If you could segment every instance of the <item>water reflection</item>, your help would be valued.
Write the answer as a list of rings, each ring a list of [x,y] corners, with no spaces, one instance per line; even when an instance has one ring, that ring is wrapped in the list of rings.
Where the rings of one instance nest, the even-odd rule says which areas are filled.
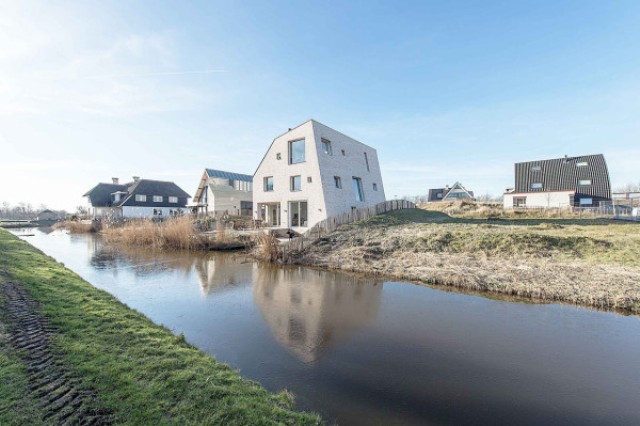
[[[199,277],[201,290],[202,294],[208,294],[223,290],[232,288],[251,283],[255,267],[254,262],[246,261],[242,256],[224,255],[211,255],[199,258],[195,263],[195,268]]]
[[[253,292],[254,300],[260,308],[265,319],[277,341],[288,349],[304,362],[315,362],[322,353],[374,319],[378,313],[383,285],[380,281],[350,277],[333,273],[300,268],[281,269],[262,266],[255,269]]]

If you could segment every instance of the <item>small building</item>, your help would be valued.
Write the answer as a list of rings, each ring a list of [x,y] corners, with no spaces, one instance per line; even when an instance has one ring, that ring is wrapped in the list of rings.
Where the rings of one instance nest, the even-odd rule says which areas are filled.
[[[461,183],[457,182],[453,186],[449,187],[448,185],[443,188],[429,189],[428,198],[428,202],[453,201],[462,200],[471,201],[475,201],[474,195],[473,191],[468,191]]]
[[[201,178],[197,189],[192,201],[192,207],[199,216],[221,216],[226,214],[236,216],[252,216],[253,206],[252,202],[253,196],[253,177],[249,175],[229,172],[212,169],[205,169]]]
[[[131,182],[121,185],[118,178],[113,178],[111,183],[100,183],[83,195],[89,200],[90,214],[93,218],[108,218],[112,219],[123,218],[162,218],[180,215],[187,212],[187,203],[190,196],[173,182],[144,179],[134,176]]]
[[[371,206],[385,201],[385,194],[376,150],[312,119],[275,138],[260,163],[254,175],[253,201],[255,218],[272,227],[302,228],[301,232],[326,218],[359,208]]]
[[[50,210],[46,209],[40,212],[39,212],[36,218],[37,221],[57,221],[59,218],[58,214]]]
[[[552,208],[575,207],[596,207],[611,201],[611,189],[608,171],[605,159],[602,154],[580,156],[525,162],[515,164],[515,187],[507,190],[504,195],[504,208]]]

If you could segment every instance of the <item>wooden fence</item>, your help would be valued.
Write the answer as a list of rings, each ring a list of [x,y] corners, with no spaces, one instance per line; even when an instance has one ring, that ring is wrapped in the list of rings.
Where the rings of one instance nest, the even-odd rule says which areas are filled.
[[[301,236],[284,243],[283,250],[294,251],[301,251],[307,245],[327,234],[335,230],[340,226],[362,220],[368,219],[387,212],[398,210],[416,208],[415,203],[405,200],[392,200],[367,207],[353,210],[328,218],[319,222],[314,225]]]

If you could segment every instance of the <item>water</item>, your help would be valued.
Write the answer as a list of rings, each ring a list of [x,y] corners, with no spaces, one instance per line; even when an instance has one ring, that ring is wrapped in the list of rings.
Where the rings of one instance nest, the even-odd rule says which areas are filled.
[[[23,238],[69,267],[95,286],[104,290],[176,333],[183,333],[188,341],[273,391],[288,389],[295,394],[298,408],[319,412],[327,422],[348,425],[396,424],[405,425],[481,423],[538,424],[640,424],[640,318],[561,305],[537,305],[493,300],[476,296],[451,293],[405,283],[396,283],[298,267],[279,268],[254,262],[241,255],[208,253],[154,253],[148,250],[111,250],[93,236],[29,230],[37,235]]]

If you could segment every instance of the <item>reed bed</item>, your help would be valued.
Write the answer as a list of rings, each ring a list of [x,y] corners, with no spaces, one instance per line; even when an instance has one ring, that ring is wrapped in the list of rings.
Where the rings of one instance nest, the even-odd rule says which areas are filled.
[[[280,251],[278,239],[272,233],[262,232],[255,236],[252,254],[257,259],[267,262],[273,263],[277,262],[280,256]]]
[[[162,222],[155,222],[151,220],[144,220],[128,222],[105,229],[103,233],[105,241],[112,243],[122,244],[128,246],[138,246],[147,247],[155,249],[175,249],[194,250],[207,248],[208,244],[207,238],[203,234],[196,230],[190,218],[185,216],[176,218],[167,219]]]
[[[75,234],[88,233],[94,233],[100,231],[100,226],[99,222],[93,221],[67,220],[69,221],[58,222],[53,225],[53,229],[64,229],[71,233]]]

